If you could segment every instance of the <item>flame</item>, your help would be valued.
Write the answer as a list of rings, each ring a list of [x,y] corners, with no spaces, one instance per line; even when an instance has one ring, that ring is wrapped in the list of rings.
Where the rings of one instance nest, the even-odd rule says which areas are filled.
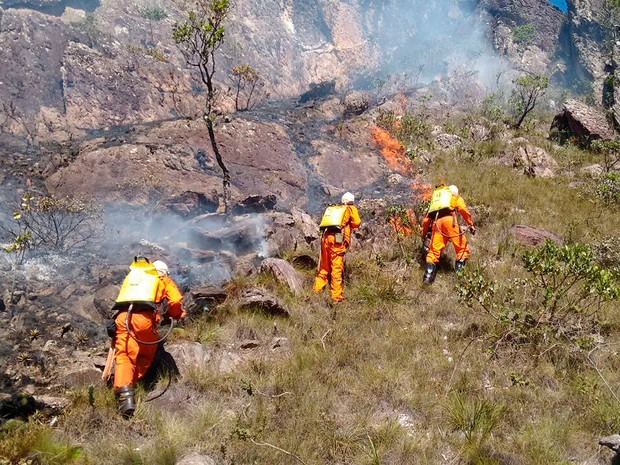
[[[381,152],[389,166],[401,173],[406,174],[410,172],[412,167],[411,161],[406,157],[405,150],[401,143],[386,130],[379,127],[373,127],[373,138],[377,144],[381,147]]]
[[[400,215],[391,216],[388,221],[397,235],[401,235],[405,237],[411,236],[414,231],[414,226],[417,222],[417,220],[414,211],[411,209],[406,209],[404,213],[405,215],[404,217]]]
[[[414,180],[411,184],[411,188],[415,191],[415,194],[412,194],[412,198],[422,201],[428,201],[431,197],[434,190],[432,184],[422,181],[418,180]]]

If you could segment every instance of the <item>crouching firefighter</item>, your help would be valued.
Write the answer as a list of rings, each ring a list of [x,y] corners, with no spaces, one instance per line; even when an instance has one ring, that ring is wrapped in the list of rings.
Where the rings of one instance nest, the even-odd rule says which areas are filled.
[[[351,242],[351,230],[359,227],[361,223],[359,213],[354,203],[354,195],[348,192],[342,196],[341,205],[331,205],[325,211],[320,224],[321,236],[321,244],[318,271],[313,288],[317,292],[323,290],[329,281],[332,297],[333,302],[340,302],[343,298],[343,280],[344,256]]]
[[[134,386],[146,373],[156,354],[158,344],[164,341],[174,326],[174,320],[184,317],[185,313],[182,309],[182,295],[175,283],[170,277],[167,265],[161,261],[150,262],[146,257],[135,257],[130,267],[130,271],[124,280],[113,308],[116,312],[114,318],[114,325],[110,328],[115,365],[113,386],[119,402],[119,412],[127,418],[134,413],[136,406],[134,395]],[[158,335],[158,324],[162,320],[172,319],[169,331],[160,339]],[[109,375],[104,372],[104,379]]]
[[[470,249],[465,236],[466,230],[462,230],[458,222],[457,211],[469,227],[469,231],[475,236],[476,229],[473,224],[472,217],[456,186],[452,185],[448,186],[440,185],[433,192],[428,210],[422,222],[422,240],[430,236],[429,247],[426,256],[426,268],[423,280],[424,285],[432,283],[435,277],[437,264],[443,250],[449,241],[452,242],[456,254],[455,269],[457,273],[462,270],[470,254]]]

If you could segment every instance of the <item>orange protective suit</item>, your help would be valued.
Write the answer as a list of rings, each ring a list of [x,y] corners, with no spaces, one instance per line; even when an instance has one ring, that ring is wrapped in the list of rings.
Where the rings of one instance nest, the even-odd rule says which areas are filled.
[[[155,356],[157,349],[157,344],[140,344],[128,334],[126,324],[127,310],[121,310],[115,318],[116,329],[115,344],[115,360],[116,364],[114,378],[114,388],[116,389],[133,384],[145,375]],[[145,309],[140,311],[132,310],[129,323],[134,336],[143,341],[152,342],[158,339],[157,327],[159,316],[157,312],[152,309]],[[159,277],[160,281],[157,289],[155,302],[159,304],[166,299],[168,305],[166,316],[176,319],[181,318],[185,314],[182,309],[182,294],[172,279],[165,275]]]
[[[472,217],[464,201],[460,195],[453,194],[450,203],[450,209],[441,210],[426,215],[422,223],[422,238],[425,238],[430,228],[432,228],[430,246],[426,258],[426,263],[438,263],[442,252],[450,240],[454,247],[456,255],[456,260],[465,260],[469,257],[470,249],[465,234],[462,234],[458,223],[456,213],[458,212],[468,225],[473,227]]]
[[[341,229],[343,236],[343,241],[340,245],[336,243],[336,232],[328,230],[324,231],[321,238],[321,249],[319,265],[319,270],[314,283],[313,290],[317,292],[323,290],[329,281],[332,300],[337,302],[343,300],[343,280],[344,256],[351,242],[351,230],[357,228],[361,225],[361,220],[357,208],[353,205],[348,204],[342,220]]]

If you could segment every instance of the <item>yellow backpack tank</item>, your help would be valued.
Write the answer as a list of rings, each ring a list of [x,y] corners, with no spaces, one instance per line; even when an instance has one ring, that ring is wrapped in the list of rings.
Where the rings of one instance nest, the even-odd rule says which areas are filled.
[[[155,307],[155,303],[156,295],[159,283],[159,275],[152,262],[144,257],[135,257],[130,267],[130,271],[124,280],[114,306],[114,308],[122,307],[125,304],[141,304]]]
[[[437,189],[433,192],[429,206],[428,213],[432,213],[440,210],[447,209],[452,209],[451,202],[453,194],[448,187],[444,187]]]
[[[341,229],[343,220],[347,206],[345,205],[329,205],[325,211],[321,220],[320,229],[323,230],[328,228],[332,228]]]

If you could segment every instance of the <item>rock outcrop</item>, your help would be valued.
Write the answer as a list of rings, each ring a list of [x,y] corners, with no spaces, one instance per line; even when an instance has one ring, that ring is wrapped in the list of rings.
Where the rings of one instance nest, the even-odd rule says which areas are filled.
[[[615,136],[615,132],[610,125],[603,113],[581,102],[572,99],[566,101],[562,108],[562,112],[555,116],[551,127],[552,135],[556,138],[561,141],[567,140],[573,138],[583,145],[587,145],[594,140],[600,139],[605,140],[612,140]]]

